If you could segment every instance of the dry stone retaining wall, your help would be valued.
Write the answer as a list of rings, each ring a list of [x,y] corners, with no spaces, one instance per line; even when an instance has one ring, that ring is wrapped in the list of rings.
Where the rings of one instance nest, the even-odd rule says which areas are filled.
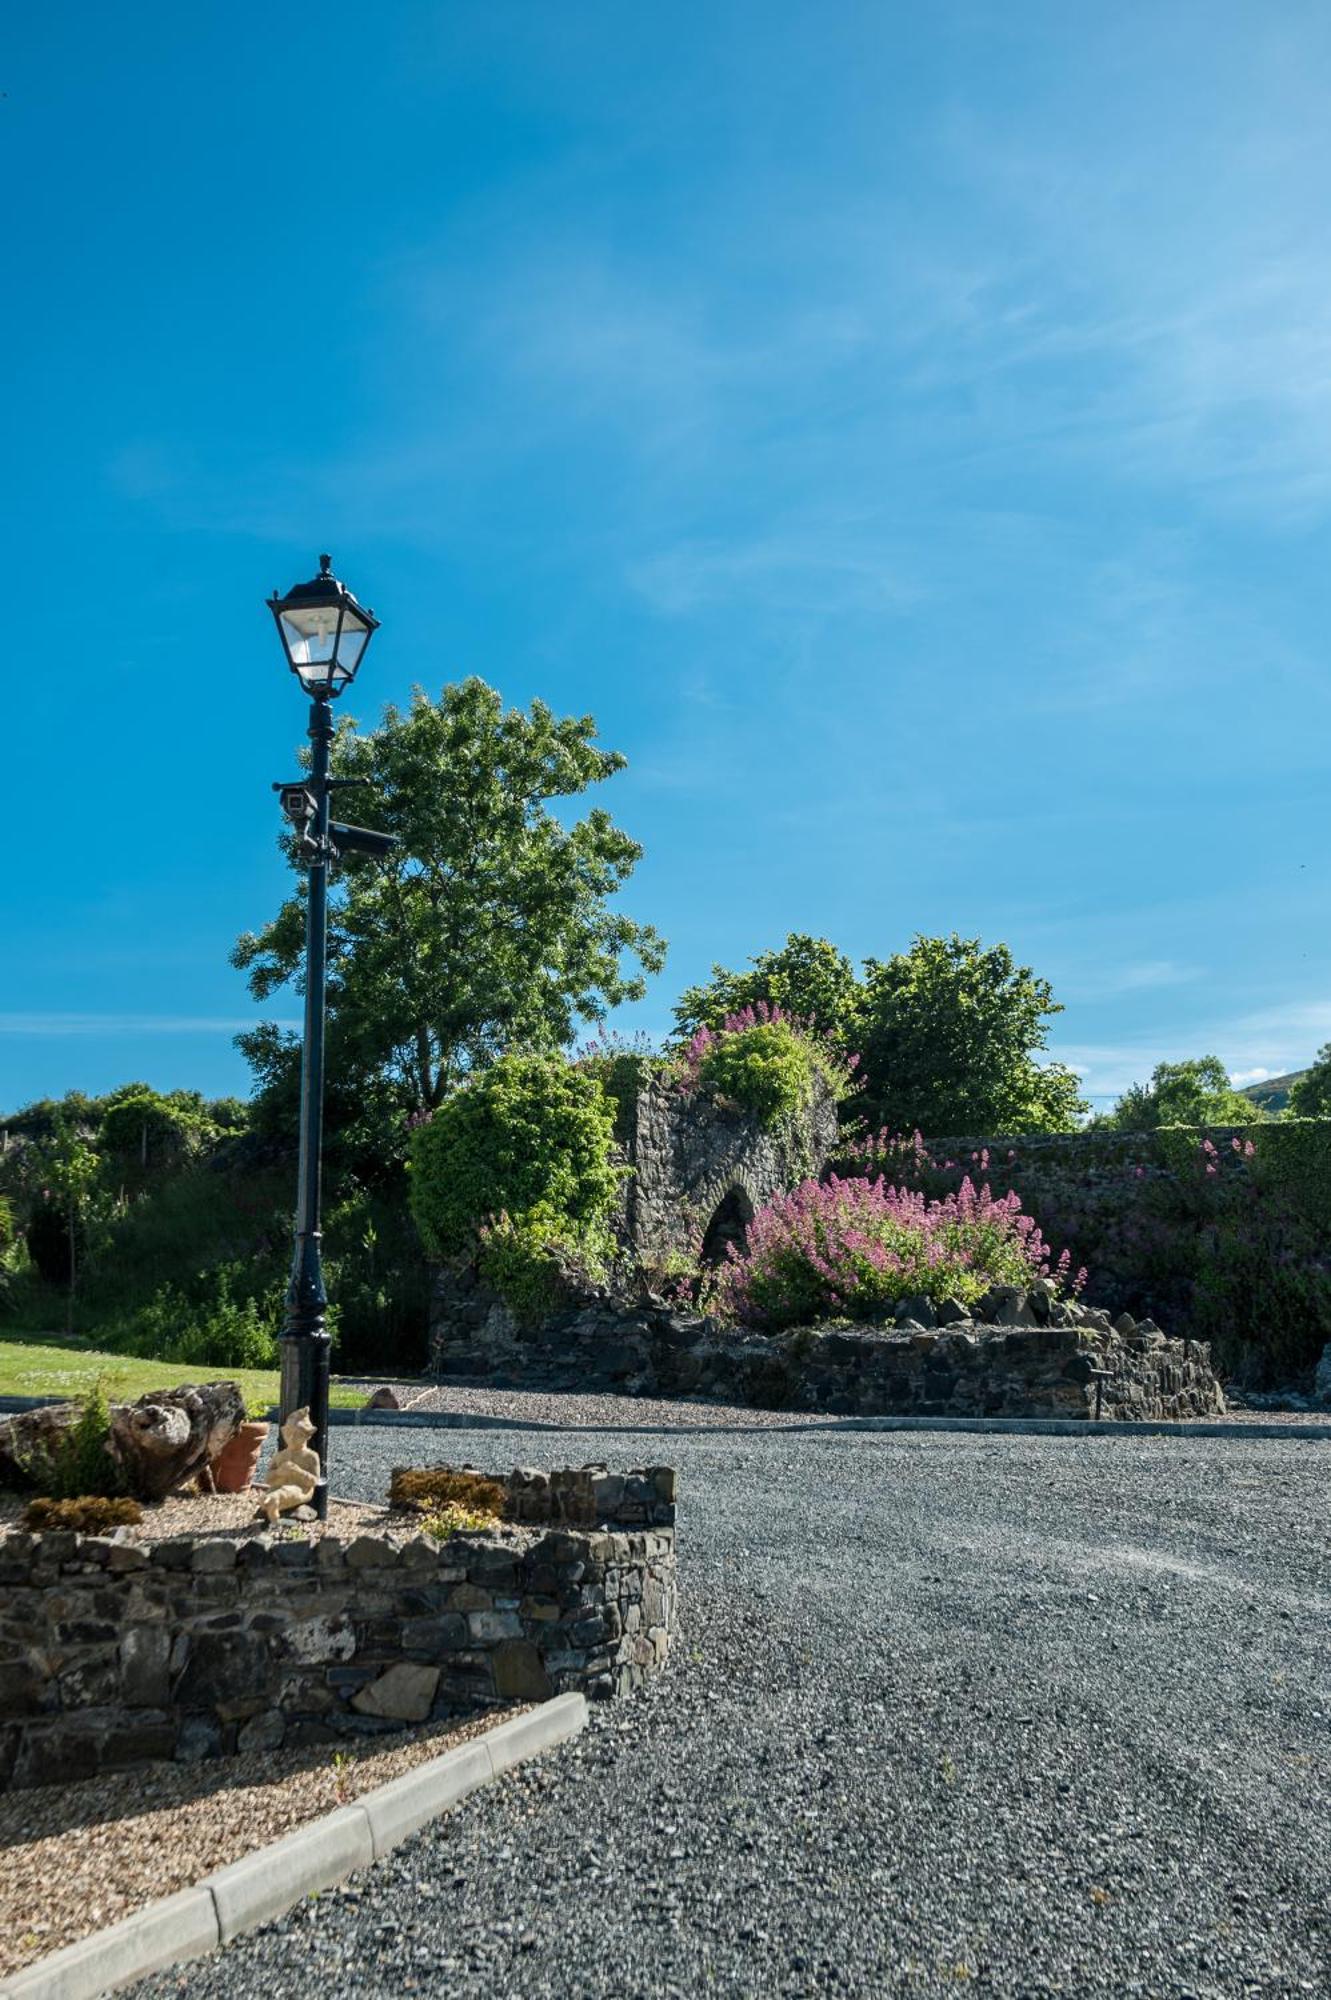
[[[1205,1343],[1168,1339],[1149,1322],[1049,1301],[1043,1294],[999,1288],[969,1318],[960,1307],[941,1325],[926,1301],[908,1301],[901,1323],[885,1327],[809,1328],[772,1336],[737,1332],[710,1318],[597,1301],[524,1332],[492,1297],[473,1297],[473,1320],[436,1344],[436,1363],[445,1374],[455,1363],[514,1382],[664,1396],[701,1396],[743,1405],[882,1415],[1177,1419],[1222,1415],[1226,1405]]]
[[[65,1781],[154,1758],[199,1759],[246,1750],[335,1742],[510,1699],[540,1699],[575,1688],[597,1697],[628,1692],[665,1661],[675,1620],[674,1472],[660,1467],[618,1475],[601,1469],[513,1473],[507,1482],[519,1535],[405,1540],[373,1531],[348,1542],[301,1533],[181,1536],[155,1543],[68,1533],[10,1533],[0,1539],[0,1789]]]

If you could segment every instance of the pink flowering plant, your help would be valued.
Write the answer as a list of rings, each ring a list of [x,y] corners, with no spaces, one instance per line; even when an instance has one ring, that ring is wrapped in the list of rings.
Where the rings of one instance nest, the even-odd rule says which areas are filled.
[[[859,1087],[859,1056],[845,1053],[814,1021],[788,1014],[779,1007],[761,1001],[725,1018],[719,1031],[700,1026],[684,1048],[679,1060],[679,1086],[686,1091],[707,1088],[746,1107],[768,1126],[795,1115],[808,1105],[819,1077],[839,1103]]]
[[[1000,1197],[966,1179],[951,1193],[934,1200],[919,1192],[887,1185],[883,1178],[832,1178],[824,1183],[808,1180],[758,1213],[749,1226],[746,1252],[731,1253],[718,1281],[719,1305],[741,1322],[773,1329],[837,1318],[872,1319],[889,1311],[901,1297],[918,1295],[973,1304],[994,1284],[1025,1286],[1044,1278],[1063,1291],[1079,1290],[1086,1273],[1072,1274],[1069,1253],[1054,1259],[1033,1218],[1025,1214],[1015,1193]]]

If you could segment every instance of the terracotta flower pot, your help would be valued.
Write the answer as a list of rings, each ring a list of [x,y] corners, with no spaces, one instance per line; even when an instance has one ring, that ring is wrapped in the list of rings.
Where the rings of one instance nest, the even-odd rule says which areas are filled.
[[[210,1469],[217,1491],[232,1493],[244,1491],[254,1480],[263,1446],[271,1428],[267,1421],[250,1421],[241,1424],[215,1459],[211,1460]]]

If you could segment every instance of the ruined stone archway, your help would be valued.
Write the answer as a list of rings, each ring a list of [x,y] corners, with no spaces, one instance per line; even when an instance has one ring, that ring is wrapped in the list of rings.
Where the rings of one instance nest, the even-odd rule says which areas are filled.
[[[754,1204],[743,1187],[737,1184],[731,1186],[715,1209],[703,1235],[699,1259],[703,1265],[718,1266],[726,1261],[728,1253],[727,1246],[733,1244],[736,1252],[742,1253],[746,1245],[748,1226],[754,1216]]]

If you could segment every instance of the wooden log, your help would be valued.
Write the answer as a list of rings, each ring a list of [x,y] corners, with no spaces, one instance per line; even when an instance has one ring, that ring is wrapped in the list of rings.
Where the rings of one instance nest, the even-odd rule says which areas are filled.
[[[131,1494],[144,1499],[159,1499],[196,1477],[223,1448],[245,1418],[244,1398],[235,1382],[218,1382],[147,1393],[131,1405],[113,1407],[108,1448],[121,1467]]]

